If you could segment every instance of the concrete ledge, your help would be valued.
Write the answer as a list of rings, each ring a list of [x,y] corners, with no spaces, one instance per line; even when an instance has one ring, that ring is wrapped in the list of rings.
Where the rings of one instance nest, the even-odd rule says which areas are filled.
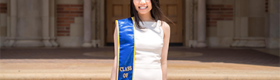
[[[260,74],[256,75],[255,73],[254,75],[248,74],[214,74],[216,73],[210,74],[206,74],[200,73],[202,74],[184,74],[186,75],[178,74],[169,74],[168,76],[168,80],[280,80],[279,74],[266,75]]]
[[[20,79],[29,80],[109,80],[110,78],[110,74],[106,73],[1,73],[0,76],[0,80],[22,80]],[[195,74],[189,74],[171,73],[173,74],[168,74],[168,80],[195,80],[199,79],[200,80],[280,80],[280,78],[279,74],[239,74],[231,74],[233,73],[225,74],[214,74],[216,73],[208,74],[203,73]]]
[[[43,80],[41,79],[46,80],[109,80],[110,74],[109,76],[105,73],[1,73],[0,78],[0,80],[22,80],[20,79],[29,80]]]
[[[83,43],[83,37],[72,37],[68,36],[70,37],[67,36],[65,37],[57,37],[57,41],[59,45],[59,47],[77,47],[75,48],[79,47],[83,47],[81,46]]]
[[[1,55],[6,55],[1,57],[0,62],[0,80],[110,80],[111,72],[113,65],[113,47],[109,48],[87,48],[79,49],[71,48],[65,49],[59,48],[29,49],[25,48],[13,49],[9,48],[3,49]],[[248,49],[237,48],[235,49],[196,49],[176,48],[172,47],[170,48],[168,64],[167,66],[168,80],[280,80],[279,57],[271,55],[265,52]],[[264,48],[262,48],[266,51],[270,52],[271,51]]]

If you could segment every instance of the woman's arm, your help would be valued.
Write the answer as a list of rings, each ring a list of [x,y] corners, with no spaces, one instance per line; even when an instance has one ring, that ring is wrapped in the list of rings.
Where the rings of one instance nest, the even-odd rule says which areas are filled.
[[[117,26],[115,27],[114,36],[114,55],[115,53],[114,61],[114,65],[111,72],[111,80],[116,80],[117,73],[116,75],[117,71],[117,61],[118,55],[117,57],[118,53],[118,50],[117,52],[118,48],[118,41],[117,37],[118,39],[117,34]]]
[[[162,78],[163,80],[167,80],[167,59],[169,46],[170,34],[170,26],[165,22],[163,22],[162,28],[164,33],[163,44],[163,46],[161,56],[161,62],[162,74]]]

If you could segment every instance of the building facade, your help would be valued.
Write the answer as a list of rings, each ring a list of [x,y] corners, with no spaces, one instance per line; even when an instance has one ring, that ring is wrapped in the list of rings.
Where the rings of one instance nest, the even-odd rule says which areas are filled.
[[[113,40],[114,20],[130,17],[130,10],[129,8],[130,0],[0,0],[0,46],[3,47],[101,47],[113,45]],[[167,22],[171,27],[171,34],[170,45],[193,47],[253,47],[276,48],[280,48],[280,12],[279,14],[280,6],[280,0],[160,0],[161,8],[163,12],[175,25],[168,21]]]

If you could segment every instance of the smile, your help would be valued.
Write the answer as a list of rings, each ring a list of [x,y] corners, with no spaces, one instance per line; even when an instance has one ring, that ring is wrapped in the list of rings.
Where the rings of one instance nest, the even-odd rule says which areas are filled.
[[[149,6],[145,6],[143,7],[139,7],[140,10],[147,9],[148,7]]]

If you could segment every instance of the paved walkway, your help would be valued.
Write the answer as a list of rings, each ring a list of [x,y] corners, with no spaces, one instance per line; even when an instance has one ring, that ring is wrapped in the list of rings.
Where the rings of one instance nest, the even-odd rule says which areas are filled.
[[[1,49],[0,70],[0,80],[66,80],[109,80],[111,71],[113,64],[113,57],[114,55],[112,46],[107,48],[7,48]],[[280,76],[279,57],[274,55],[269,54],[258,50],[250,49],[188,49],[180,47],[171,47],[169,51],[168,60],[168,80],[280,80]]]

